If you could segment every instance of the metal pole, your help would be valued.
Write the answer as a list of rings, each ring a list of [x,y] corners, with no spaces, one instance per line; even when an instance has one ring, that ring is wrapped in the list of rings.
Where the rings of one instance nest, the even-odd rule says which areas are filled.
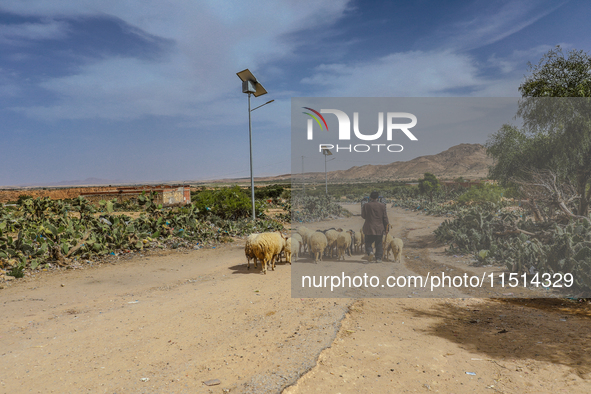
[[[251,93],[248,93],[248,101],[249,123],[249,134],[250,156],[250,165],[251,185],[251,189],[252,211],[252,218],[254,222],[256,220],[255,209],[255,196],[254,187],[253,166],[252,143],[252,138],[251,115],[251,103],[250,99],[251,97]]]
[[[304,170],[304,156],[300,156],[302,157],[302,179],[303,191],[304,196],[305,194],[305,187]]]
[[[327,184],[327,156],[325,153],[325,192],[328,197]]]

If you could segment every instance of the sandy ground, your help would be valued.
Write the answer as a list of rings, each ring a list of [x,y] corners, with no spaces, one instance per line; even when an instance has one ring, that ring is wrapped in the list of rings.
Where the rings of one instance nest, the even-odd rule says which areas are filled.
[[[465,393],[591,393],[591,309],[589,304],[549,299],[507,299],[469,298],[488,294],[454,293],[456,298],[422,298],[412,293],[400,298],[291,298],[290,264],[282,263],[266,275],[246,267],[242,241],[211,249],[159,252],[86,269],[49,272],[4,284],[0,294],[0,393],[279,393],[391,393],[416,392]],[[390,217],[395,226],[394,233],[406,240],[402,263],[386,262],[389,270],[422,274],[429,270],[479,273],[483,269],[468,266],[468,256],[448,256],[430,234],[442,219],[391,208]],[[360,228],[363,219],[355,217],[311,224],[310,228]],[[208,386],[204,382],[219,380],[219,384]]]

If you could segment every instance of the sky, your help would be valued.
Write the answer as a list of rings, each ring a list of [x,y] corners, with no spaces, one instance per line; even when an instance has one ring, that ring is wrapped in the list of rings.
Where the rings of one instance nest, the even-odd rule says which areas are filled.
[[[248,67],[269,93],[251,100],[253,107],[275,100],[251,113],[254,175],[262,176],[291,173],[291,98],[311,97],[516,97],[530,61],[535,64],[553,46],[591,51],[590,3],[584,0],[430,1],[264,0],[260,1],[150,0],[2,0],[0,10],[0,186],[41,185],[92,178],[124,182],[197,181],[250,176],[247,96],[236,73]],[[433,147],[414,150],[416,155],[437,153],[464,141],[459,135]],[[485,142],[490,131],[477,130],[473,141]]]

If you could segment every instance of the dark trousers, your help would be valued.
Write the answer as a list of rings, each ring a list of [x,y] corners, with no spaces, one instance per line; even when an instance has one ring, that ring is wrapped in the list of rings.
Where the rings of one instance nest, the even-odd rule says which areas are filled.
[[[365,250],[367,255],[371,254],[373,250],[372,248],[372,244],[375,243],[375,258],[381,260],[383,256],[383,235],[365,235]]]

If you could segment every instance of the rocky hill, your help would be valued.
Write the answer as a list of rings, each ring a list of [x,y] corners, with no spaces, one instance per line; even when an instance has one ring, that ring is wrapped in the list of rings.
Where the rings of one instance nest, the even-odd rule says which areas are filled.
[[[492,158],[488,157],[484,147],[479,144],[460,144],[438,154],[418,157],[406,162],[399,161],[384,165],[372,165],[356,166],[346,170],[328,172],[329,181],[338,181],[369,180],[375,181],[388,180],[408,180],[421,178],[425,172],[433,173],[439,178],[447,179],[461,177],[472,179],[486,177],[488,173],[488,168],[492,163]],[[307,179],[320,180],[324,178],[324,173],[306,174]]]

